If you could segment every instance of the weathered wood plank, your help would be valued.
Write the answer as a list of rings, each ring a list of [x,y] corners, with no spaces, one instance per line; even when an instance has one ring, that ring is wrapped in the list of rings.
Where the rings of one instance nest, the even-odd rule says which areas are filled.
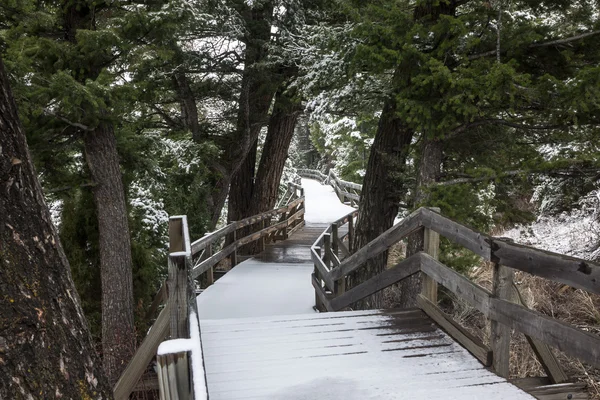
[[[565,323],[519,305],[495,298],[491,298],[489,309],[489,317],[510,327],[550,345],[594,367],[600,367],[600,337],[588,332],[583,331]]]
[[[552,352],[548,345],[538,340],[527,335],[524,336],[532,348],[546,373],[550,381],[549,383],[557,384],[567,382],[569,378],[568,377],[560,365],[557,359]],[[513,284],[512,288],[517,296],[514,296],[517,303],[525,307],[527,307],[517,287]]]
[[[542,400],[562,400],[566,399],[573,400],[587,400],[589,397],[586,390],[586,385],[581,383],[566,383],[562,384],[558,384],[534,387],[526,391],[537,399]]]
[[[501,264],[577,288],[585,290],[596,294],[600,294],[600,266],[594,263],[571,257],[511,243],[497,239],[489,239],[492,250],[493,261]]]
[[[600,367],[600,337],[590,333],[582,331],[567,324],[516,304],[500,299],[492,297],[490,292],[472,283],[466,278],[425,254],[420,252],[422,256],[421,269],[438,282],[490,318],[550,345],[592,366]]]
[[[316,295],[317,296],[320,303],[324,306],[327,311],[334,311],[332,307],[330,302],[329,297],[325,292],[323,288],[315,275],[313,274],[311,279],[313,287],[314,287]]]
[[[228,225],[199,239],[195,241],[191,244],[191,251],[192,255],[196,255],[200,251],[201,251],[209,245],[220,239],[226,235],[232,233],[237,229],[234,222]]]
[[[120,377],[114,388],[114,396],[116,400],[123,400],[128,399],[130,394],[143,374],[151,360],[155,355],[159,345],[165,339],[169,332],[169,317],[170,313],[167,305],[160,313],[147,336],[144,339]]]
[[[424,239],[423,244],[423,251],[428,254],[433,258],[437,260],[439,257],[439,234],[431,229],[425,228],[423,230]],[[437,298],[438,285],[435,281],[425,274],[422,274],[422,287],[421,294],[428,299],[434,304],[437,304]]]
[[[406,218],[401,222],[389,229],[377,238],[366,245],[347,258],[337,267],[333,269],[330,274],[333,280],[337,280],[347,275],[361,266],[368,260],[380,254],[389,248],[393,244],[414,231],[420,227],[421,213],[421,208]]]
[[[422,225],[437,232],[441,235],[481,256],[487,260],[491,260],[491,249],[488,236],[456,222],[452,220],[426,208],[421,208],[422,221]],[[508,265],[503,263],[501,264]]]
[[[420,256],[416,254],[404,260],[392,267],[349,290],[337,297],[331,299],[331,308],[335,311],[339,310],[348,306],[399,281],[419,271],[420,267]]]
[[[168,259],[169,266],[168,277],[168,291],[169,297],[168,301],[170,305],[171,314],[170,319],[170,332],[171,338],[187,338],[189,333],[188,328],[188,273],[186,266],[186,256],[176,256],[170,255]]]
[[[417,253],[421,255],[421,270],[436,281],[444,286],[456,295],[480,311],[487,316],[489,315],[491,293],[485,289],[474,284],[465,277],[436,260],[427,254],[423,253]]]
[[[423,295],[419,295],[417,299],[417,305],[433,320],[448,333],[451,337],[457,341],[474,356],[485,366],[488,367],[492,365],[492,351],[478,339],[472,335],[457,323],[449,316],[441,310]]]
[[[325,283],[329,290],[334,290],[334,281],[331,277],[328,269],[321,257],[317,252],[315,246],[310,249],[312,260],[319,272],[321,278]]]
[[[498,375],[509,379],[510,371],[510,354],[511,328],[495,320],[492,320],[490,330],[490,343],[493,353],[493,369]],[[492,294],[496,297],[513,303],[513,292],[512,290],[514,273],[512,269],[495,263],[493,267],[492,284]]]

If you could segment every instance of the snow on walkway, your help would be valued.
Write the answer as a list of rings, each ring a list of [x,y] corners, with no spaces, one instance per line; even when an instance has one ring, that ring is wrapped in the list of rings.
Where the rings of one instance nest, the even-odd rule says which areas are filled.
[[[317,181],[303,178],[301,183],[305,191],[305,209],[305,222],[308,224],[329,224],[349,213],[354,210],[354,208],[341,203],[339,199],[330,185],[324,185]]]
[[[309,251],[309,245],[294,245],[294,252],[284,248],[281,252],[284,256],[284,263],[264,262],[252,258],[241,263],[205,290],[197,299],[199,319],[219,319],[314,313],[314,290],[311,284],[311,275],[313,268],[312,263],[285,263],[285,254],[292,256],[299,251]],[[305,220],[307,224],[328,224],[342,217],[354,209],[341,203],[331,187],[312,180],[302,179],[302,185],[305,189],[306,205]],[[314,229],[316,240],[320,231]],[[268,246],[278,246],[279,242]]]

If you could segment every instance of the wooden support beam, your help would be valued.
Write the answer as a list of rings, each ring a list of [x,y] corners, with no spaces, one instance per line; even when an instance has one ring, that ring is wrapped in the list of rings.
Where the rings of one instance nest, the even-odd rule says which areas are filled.
[[[440,241],[438,233],[428,228],[423,228],[423,251],[436,260],[439,258],[439,245]],[[425,274],[422,274],[422,287],[421,294],[434,304],[437,304],[437,298],[438,286],[437,282]],[[435,211],[439,212],[439,209],[432,209]]]
[[[512,329],[509,327],[495,320],[491,320],[490,339],[490,343],[493,353],[493,369],[498,375],[508,379],[510,374],[510,346]],[[513,301],[512,290],[514,273],[512,269],[495,263],[493,267],[492,286],[493,284],[492,294],[497,298],[511,302]]]
[[[558,384],[567,382],[569,379],[568,377],[560,365],[557,359],[552,352],[549,346],[535,338],[525,335],[526,339],[532,348],[552,384]],[[517,287],[513,282],[512,288],[515,294],[514,298],[518,303],[527,308],[527,306]]]
[[[449,316],[441,310],[432,302],[422,294],[417,297],[417,305],[433,320],[453,338],[481,362],[484,366],[488,367],[492,365],[492,351],[478,339],[472,335],[457,323]]]
[[[419,271],[420,261],[420,255],[416,254],[402,261],[391,268],[385,270],[379,274],[356,286],[342,294],[334,298],[330,301],[331,307],[333,311],[338,311],[362,299],[387,287]]]
[[[169,317],[170,313],[167,305],[160,313],[148,334],[144,339],[120,377],[114,388],[114,396],[116,400],[124,400],[129,399],[129,396],[142,376],[148,365],[155,355],[159,345],[165,339],[169,332]]]

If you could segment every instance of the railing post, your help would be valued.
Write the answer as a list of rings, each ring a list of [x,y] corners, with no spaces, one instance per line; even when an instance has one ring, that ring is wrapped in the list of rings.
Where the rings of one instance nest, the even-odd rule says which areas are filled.
[[[169,220],[169,252],[178,254],[170,254],[168,258],[168,287],[170,310],[171,312],[170,325],[171,338],[186,338],[189,333],[187,324],[188,308],[188,272],[186,255],[181,253],[185,251],[184,236],[183,230],[184,228],[183,218],[174,218]]]
[[[493,353],[493,369],[500,377],[508,378],[510,371],[510,363],[509,365],[510,354],[511,328],[492,319],[490,333],[490,346]],[[514,272],[511,268],[494,263],[493,268],[492,295],[498,298],[509,301],[514,301],[512,288],[513,284]]]
[[[195,295],[193,292],[191,272],[191,258],[189,236],[187,229],[187,219],[184,215],[180,217],[172,217],[169,221],[169,253],[168,262],[168,305],[170,312],[170,339],[189,338],[189,306]],[[168,362],[169,380],[175,382],[177,387],[177,398],[184,400],[191,399],[191,383],[188,357],[187,353],[181,353],[173,356]],[[165,365],[165,359],[158,359],[159,365]]]
[[[332,268],[331,267],[331,258],[329,254],[330,254],[331,250],[331,234],[327,233],[323,235],[323,242],[324,247],[323,252],[323,260],[328,269]]]
[[[338,224],[334,223],[330,226],[332,227],[331,242],[331,248],[333,253],[339,258],[339,250],[338,241],[339,239]],[[335,282],[334,292],[335,296],[341,295],[345,292],[346,288],[345,281],[345,277],[343,277]]]
[[[206,272],[206,277],[207,277],[206,281],[207,287],[213,284],[214,282],[214,267],[210,267]],[[209,243],[205,250],[206,258],[210,258],[213,254],[213,252],[212,243]]]
[[[315,307],[318,311],[322,312],[326,311],[325,307],[321,302],[318,294],[317,293],[317,289],[315,289]],[[314,273],[315,278],[319,285],[322,285],[320,276],[319,271],[316,264],[315,263],[314,269]],[[315,250],[316,254],[320,257],[321,257],[321,248],[316,246]]]
[[[439,259],[439,247],[440,239],[438,233],[428,228],[423,228],[423,251],[435,259]],[[434,304],[437,304],[437,299],[438,283],[424,273],[422,273],[422,285],[421,294]],[[430,208],[434,211],[439,212],[439,208]]]
[[[354,228],[354,217],[352,213],[349,217],[348,224],[348,235],[347,233],[348,241],[348,250],[350,254],[353,254],[353,248]]]
[[[238,249],[234,250],[230,257],[230,260],[231,268],[235,267],[237,264],[237,250]],[[237,232],[235,229],[232,234],[232,242],[230,243],[235,243],[237,239]]]

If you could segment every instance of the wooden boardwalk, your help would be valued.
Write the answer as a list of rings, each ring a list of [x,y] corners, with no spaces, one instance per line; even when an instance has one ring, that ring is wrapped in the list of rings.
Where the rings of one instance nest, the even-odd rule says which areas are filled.
[[[202,341],[209,396],[211,400],[239,399],[275,399],[279,400],[342,399],[350,400],[377,399],[532,399],[534,398],[483,367],[478,361],[440,329],[421,310],[389,311],[361,311],[239,319],[201,320]]]
[[[310,275],[313,269],[309,248],[326,226],[318,224],[306,226],[286,240],[267,245],[264,252],[238,265],[198,297],[201,337],[209,396],[211,400],[246,399],[310,400],[315,399],[483,399],[532,399],[532,397],[488,370],[419,310],[356,311],[331,313],[314,313],[308,307],[314,303],[314,293],[310,284]],[[305,305],[298,307],[298,288],[306,287]],[[273,285],[266,282],[267,276],[279,284]],[[291,284],[282,280],[303,280]]]

